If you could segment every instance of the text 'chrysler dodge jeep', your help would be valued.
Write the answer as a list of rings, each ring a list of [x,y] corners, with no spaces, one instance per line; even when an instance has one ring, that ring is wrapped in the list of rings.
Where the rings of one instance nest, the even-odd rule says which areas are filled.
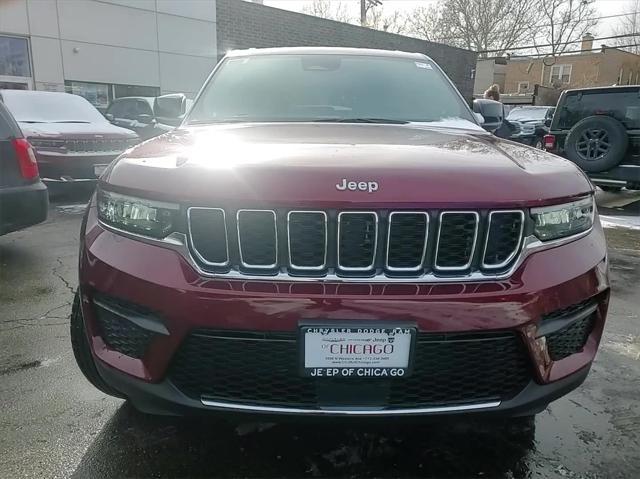
[[[88,379],[102,391],[129,399],[137,409],[154,413],[184,413],[192,410],[311,415],[427,415],[479,412],[529,416],[580,384],[586,378],[602,335],[609,295],[606,247],[589,180],[572,162],[538,150],[499,139],[485,132],[459,93],[436,64],[423,54],[351,49],[295,48],[230,52],[214,70],[180,128],[128,150],[108,167],[86,212],[81,233],[80,285],[72,317],[72,339],[77,361]]]

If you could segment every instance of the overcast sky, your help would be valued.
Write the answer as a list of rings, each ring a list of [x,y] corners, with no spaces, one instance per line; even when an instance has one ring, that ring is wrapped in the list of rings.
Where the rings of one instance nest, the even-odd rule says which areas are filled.
[[[427,5],[439,0],[383,0],[384,10],[389,13],[395,10],[405,12],[409,12],[416,7],[422,5]],[[607,16],[622,13],[630,0],[595,0],[595,4],[600,16]],[[269,6],[296,11],[302,11],[305,4],[312,3],[312,0],[264,0],[264,4]],[[605,37],[610,35],[615,23],[619,18],[603,19],[592,33],[598,37]],[[336,4],[339,1],[349,9],[354,17],[359,17],[359,0],[333,0]]]

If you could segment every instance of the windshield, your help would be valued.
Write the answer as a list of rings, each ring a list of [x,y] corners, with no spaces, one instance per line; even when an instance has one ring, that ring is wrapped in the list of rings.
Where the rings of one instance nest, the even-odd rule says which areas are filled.
[[[312,54],[290,55],[260,55],[227,59],[208,84],[191,110],[187,123],[296,121],[361,121],[382,122],[434,122],[451,119],[461,119],[475,122],[469,109],[437,66],[428,60],[418,61],[413,59],[369,56]]]
[[[509,120],[544,120],[548,109],[544,108],[516,108],[511,110],[507,118]]]
[[[85,99],[79,96],[65,93],[30,92],[4,91],[2,95],[2,100],[18,122],[46,123],[101,123],[107,120]]]

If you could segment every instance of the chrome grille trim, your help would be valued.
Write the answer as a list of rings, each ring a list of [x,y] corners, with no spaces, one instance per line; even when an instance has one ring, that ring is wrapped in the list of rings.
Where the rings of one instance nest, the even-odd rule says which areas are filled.
[[[442,211],[438,217],[438,229],[436,247],[434,258],[434,269],[438,271],[464,271],[469,269],[473,261],[477,241],[480,217],[478,212],[474,211]],[[471,251],[469,256],[469,260],[465,265],[459,266],[438,266],[438,255],[440,244],[442,225],[442,221],[443,217],[451,214],[464,214],[473,215],[475,218],[475,227]]]
[[[377,255],[379,224],[379,220],[377,212],[373,211],[343,211],[338,214],[337,239],[337,266],[341,271],[350,272],[367,272],[372,271],[375,265]],[[341,222],[342,217],[350,215],[370,215],[374,217],[375,229],[373,252],[371,263],[365,267],[346,267],[341,265],[340,256],[340,244]]]
[[[187,208],[187,225],[190,244],[196,257],[204,264],[215,267],[228,267],[230,263],[228,231],[226,221],[226,214],[224,209],[220,208],[194,207]],[[193,210],[221,211],[222,215],[224,227],[224,231],[226,254],[226,261],[222,263],[212,262],[205,259],[197,249],[193,240],[191,228],[191,211]]]
[[[253,209],[238,209],[236,215],[236,227],[238,243],[238,249],[241,265],[246,268],[251,269],[275,269],[278,265],[278,243],[277,220],[277,216],[275,210]],[[241,234],[240,221],[240,217],[242,213],[249,213],[247,212],[260,213],[270,213],[273,218],[273,222],[275,242],[275,259],[274,263],[267,265],[254,264],[246,263],[243,258]]]
[[[501,281],[508,280],[527,258],[533,254],[563,246],[584,238],[593,232],[594,226],[584,231],[571,236],[543,242],[533,235],[529,235],[524,238],[521,252],[511,266],[505,271],[490,272],[482,271],[474,271],[454,276],[440,276],[432,272],[425,273],[417,277],[397,276],[390,276],[382,272],[373,276],[361,277],[348,277],[340,276],[332,272],[319,277],[294,276],[282,271],[267,277],[260,275],[240,272],[233,269],[223,273],[208,271],[202,268],[193,255],[186,234],[179,232],[175,232],[162,239],[155,238],[127,231],[107,224],[98,219],[98,223],[103,230],[135,241],[169,249],[182,256],[199,275],[205,278],[220,280],[251,281],[264,282],[266,279],[287,284],[306,283],[312,282],[325,284],[334,283],[339,284],[343,283],[376,284],[402,284],[417,285],[422,284],[461,283],[466,284],[471,288],[475,288],[474,284],[485,281]]]
[[[424,211],[394,211],[389,214],[386,245],[385,262],[385,269],[392,272],[417,272],[424,268],[424,264],[426,255],[429,233],[430,217],[428,213]],[[424,215],[426,221],[424,241],[420,263],[417,267],[411,268],[393,267],[389,265],[389,247],[391,235],[392,223],[393,217],[401,215]]]
[[[328,242],[328,217],[325,211],[301,210],[292,210],[287,213],[287,241],[289,265],[291,269],[302,271],[321,271],[327,268]],[[292,215],[296,214],[318,214],[323,215],[324,221],[324,257],[323,262],[321,265],[309,267],[305,266],[299,266],[293,263],[291,255],[290,221]]]
[[[503,268],[511,262],[519,252],[523,240],[523,236],[525,220],[525,213],[521,210],[494,210],[489,212],[487,224],[487,230],[485,234],[485,238],[481,263],[481,267],[485,269],[499,269]],[[509,255],[507,259],[499,264],[491,265],[493,264],[487,264],[485,260],[492,222],[493,215],[506,214],[513,214],[516,213],[520,215],[520,221],[519,240],[513,252]]]

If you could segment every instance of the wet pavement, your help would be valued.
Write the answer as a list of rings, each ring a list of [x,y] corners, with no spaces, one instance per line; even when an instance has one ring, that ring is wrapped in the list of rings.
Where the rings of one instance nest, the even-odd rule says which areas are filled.
[[[49,220],[42,225],[0,238],[0,478],[243,477],[373,477],[633,478],[640,476],[640,250],[640,232],[629,228],[608,229],[613,290],[609,317],[600,353],[585,384],[538,415],[534,423],[461,419],[423,423],[387,421],[288,423],[276,424],[214,418],[166,418],[141,415],[122,401],[104,396],[88,384],[75,365],[68,336],[68,316],[76,281],[77,245],[83,198],[67,198],[52,206]],[[605,199],[602,205],[616,219],[635,207],[633,200],[618,209]]]

